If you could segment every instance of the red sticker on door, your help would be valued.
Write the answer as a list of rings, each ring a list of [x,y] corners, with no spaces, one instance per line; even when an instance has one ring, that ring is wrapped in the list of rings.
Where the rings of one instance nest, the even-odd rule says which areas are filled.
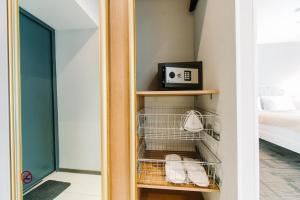
[[[33,176],[32,178],[32,173],[29,171],[23,171],[22,176],[22,181],[24,184],[28,184],[32,182]]]

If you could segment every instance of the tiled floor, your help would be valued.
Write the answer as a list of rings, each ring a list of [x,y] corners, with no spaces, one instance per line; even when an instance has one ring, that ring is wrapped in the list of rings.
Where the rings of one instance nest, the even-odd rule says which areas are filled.
[[[260,140],[260,147],[260,200],[300,200],[300,155],[270,143]],[[55,172],[42,181],[51,180],[70,182],[71,186],[58,196],[55,200],[101,200],[101,176],[97,175],[93,175],[59,172]]]
[[[54,200],[101,200],[101,176],[99,175],[94,175],[82,174],[74,173],[58,172],[54,172],[54,173],[45,178],[42,183],[45,181],[50,180],[54,180],[66,182],[70,182],[71,186],[69,187]]]
[[[300,154],[295,153],[288,150],[267,142],[261,140],[260,143],[260,200],[300,200]]]

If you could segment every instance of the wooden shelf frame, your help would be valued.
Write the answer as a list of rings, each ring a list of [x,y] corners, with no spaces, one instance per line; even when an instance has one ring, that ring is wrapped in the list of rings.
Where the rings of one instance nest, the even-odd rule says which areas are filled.
[[[164,181],[164,177],[161,177],[160,181],[155,183],[154,182],[140,181],[136,176],[136,182],[137,196],[138,200],[143,200],[148,198],[142,198],[142,191],[149,190],[153,196],[160,193],[156,191],[163,191],[165,190],[170,192],[169,196],[164,197],[164,200],[168,200],[173,198],[172,192],[187,192],[186,195],[194,194],[196,193],[200,194],[203,192],[220,192],[220,188],[217,184],[213,184],[208,187],[198,187],[191,184],[187,184],[179,185],[174,184]],[[216,95],[220,93],[218,89],[206,89],[204,90],[192,90],[156,91],[136,91],[136,112],[137,112],[144,107],[145,98],[148,97],[181,96],[202,96],[209,95],[212,100],[213,95]],[[141,141],[137,137],[135,138],[136,144],[136,156],[139,155],[137,151]],[[199,197],[194,198],[190,198],[193,199],[199,199]],[[137,175],[137,170],[136,173]],[[180,194],[178,197],[179,198]]]

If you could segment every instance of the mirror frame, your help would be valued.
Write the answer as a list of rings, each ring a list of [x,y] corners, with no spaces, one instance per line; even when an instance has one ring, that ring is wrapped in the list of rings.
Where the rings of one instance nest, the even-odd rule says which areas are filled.
[[[21,103],[20,74],[20,60],[19,27],[19,0],[6,0],[7,5],[8,43],[8,66],[9,78],[8,76],[9,84],[9,112],[10,114],[9,119],[10,155],[10,188],[11,200],[23,200],[23,187],[21,178],[22,168],[22,142],[21,119]],[[101,109],[101,174],[102,200],[109,200],[109,178],[108,173],[109,169],[108,160],[108,115],[107,111],[108,103],[108,88],[107,84],[108,82],[107,78],[108,70],[108,28],[108,8],[109,0],[99,0],[100,25],[99,29],[100,47],[99,45],[100,53],[100,69],[101,87],[100,91]]]
[[[8,41],[8,71],[9,75],[8,79],[9,83],[9,121],[10,153],[10,176],[11,180],[10,184],[11,194],[11,199],[14,200],[19,199],[23,199],[22,182],[20,177],[22,172],[22,150],[21,123],[21,105],[20,100],[21,96],[20,83],[20,67],[19,26],[19,0],[7,0],[7,7]]]

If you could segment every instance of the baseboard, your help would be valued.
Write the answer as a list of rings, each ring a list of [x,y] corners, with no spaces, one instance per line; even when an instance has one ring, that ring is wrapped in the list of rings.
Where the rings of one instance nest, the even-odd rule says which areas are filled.
[[[60,168],[56,171],[61,172],[76,173],[84,174],[97,175],[101,175],[101,171],[85,170],[74,169],[64,168]]]

